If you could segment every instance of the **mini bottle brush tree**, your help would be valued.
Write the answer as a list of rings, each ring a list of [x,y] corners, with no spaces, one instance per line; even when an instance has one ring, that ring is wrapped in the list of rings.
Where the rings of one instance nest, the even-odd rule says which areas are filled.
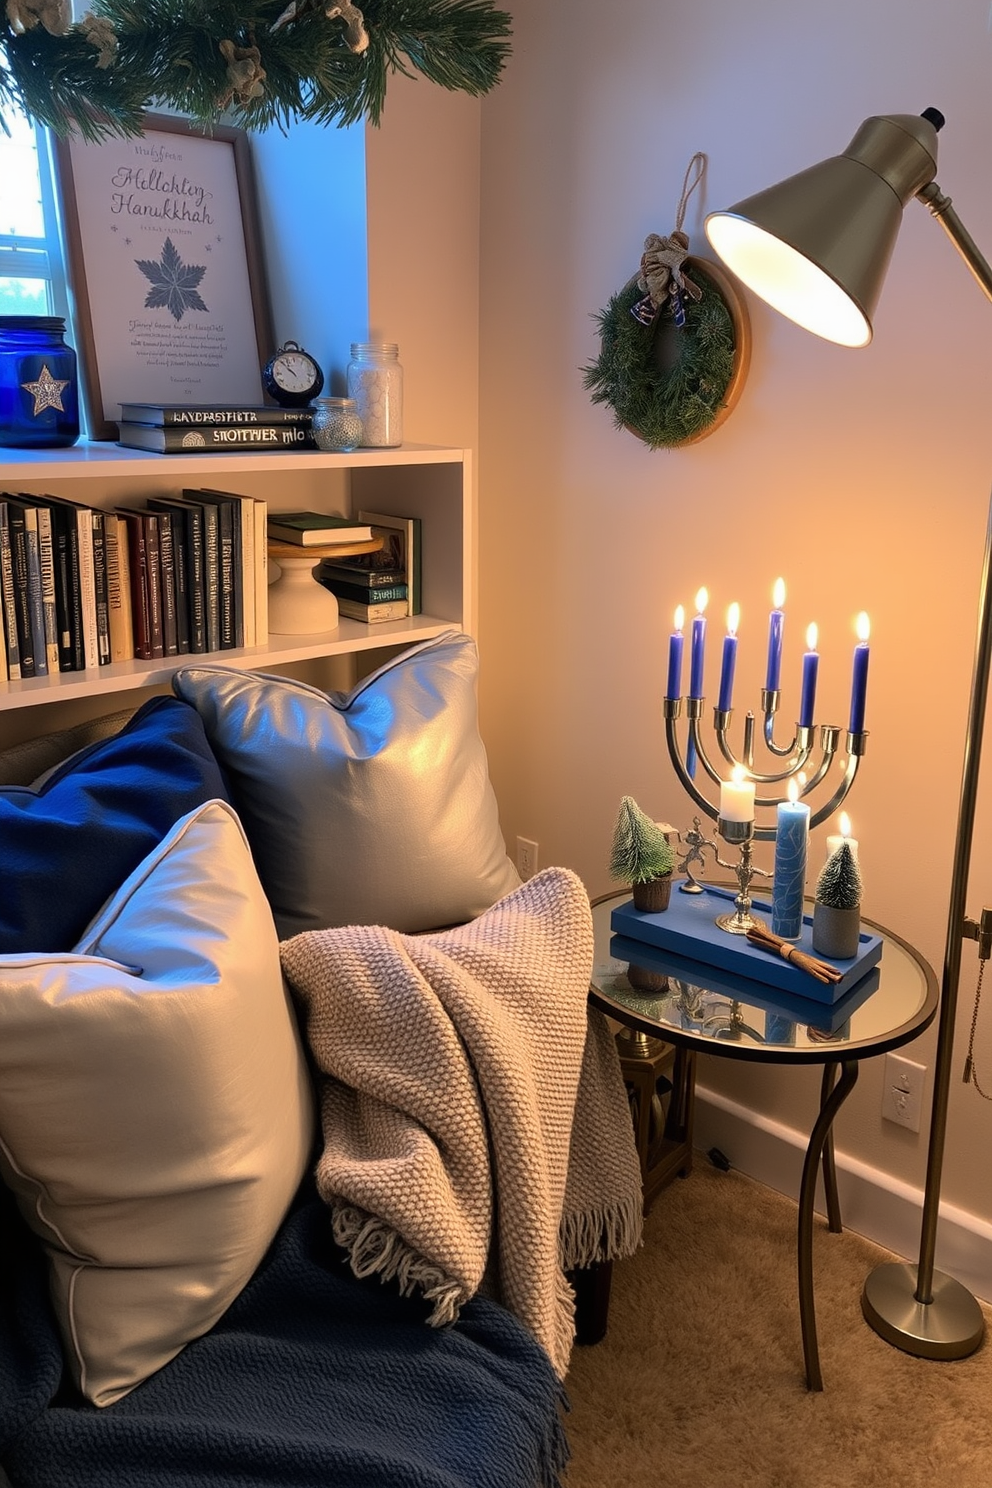
[[[630,883],[634,892],[635,907],[657,912],[667,906],[675,860],[675,854],[664,833],[639,807],[631,796],[623,796],[613,833],[609,870],[612,879]]]
[[[849,910],[859,908],[862,896],[862,880],[860,870],[849,843],[843,842],[826,862],[818,877],[815,893],[815,901],[829,908],[841,910]]]
[[[845,840],[829,858],[821,871],[816,884],[812,931],[812,947],[822,954],[837,959],[849,959],[857,955],[860,933],[860,909],[862,894],[862,880],[859,865],[849,844]]]
[[[417,73],[446,88],[481,95],[495,87],[509,52],[510,16],[485,0],[364,0],[361,8],[347,0],[256,0],[93,0],[85,15],[73,25],[69,0],[8,0],[0,16],[0,122],[14,108],[60,135],[76,133],[89,140],[141,134],[143,110],[167,107],[189,116],[202,127],[219,121],[251,130],[276,125],[283,129],[294,119],[345,126],[365,118],[378,125],[391,72]]]

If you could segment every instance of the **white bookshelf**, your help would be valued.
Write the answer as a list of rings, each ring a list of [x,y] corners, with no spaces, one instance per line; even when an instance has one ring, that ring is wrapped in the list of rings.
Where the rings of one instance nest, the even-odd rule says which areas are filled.
[[[311,509],[353,515],[361,508],[422,519],[422,614],[399,621],[370,625],[342,618],[335,630],[310,636],[270,634],[269,645],[197,656],[117,663],[81,671],[0,683],[0,713],[34,705],[93,698],[166,683],[178,666],[213,659],[221,664],[259,670],[313,658],[388,651],[437,634],[453,625],[470,633],[475,629],[469,452],[459,449],[417,445],[336,455],[313,451],[160,455],[125,449],[111,443],[83,442],[68,449],[46,451],[0,450],[0,492],[65,495],[97,507],[111,508],[201,485],[264,497],[271,510]],[[368,655],[363,672],[378,664]]]

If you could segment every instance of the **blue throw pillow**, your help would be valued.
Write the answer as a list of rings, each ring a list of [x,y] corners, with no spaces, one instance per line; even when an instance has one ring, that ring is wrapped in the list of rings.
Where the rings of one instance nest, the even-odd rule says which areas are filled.
[[[199,715],[193,706],[172,697],[155,697],[139,709],[120,733],[78,752],[51,773],[39,788],[16,786],[0,787],[0,954],[67,952],[78,942],[93,916],[181,816],[212,799],[230,800],[221,772],[209,745]]]

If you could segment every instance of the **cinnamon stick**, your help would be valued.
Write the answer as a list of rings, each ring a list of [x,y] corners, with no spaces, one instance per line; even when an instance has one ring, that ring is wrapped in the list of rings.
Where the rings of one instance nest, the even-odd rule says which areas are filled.
[[[779,955],[788,962],[824,983],[836,983],[842,979],[843,973],[837,968],[801,950],[793,943],[785,940],[766,928],[753,927],[746,932],[747,940],[759,948],[773,954]]]

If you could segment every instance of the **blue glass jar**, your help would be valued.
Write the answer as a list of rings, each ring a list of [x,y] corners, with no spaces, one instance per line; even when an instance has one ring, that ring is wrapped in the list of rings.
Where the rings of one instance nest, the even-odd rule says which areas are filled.
[[[76,352],[64,342],[65,320],[59,316],[0,316],[0,447],[47,448],[74,445],[80,436]]]

